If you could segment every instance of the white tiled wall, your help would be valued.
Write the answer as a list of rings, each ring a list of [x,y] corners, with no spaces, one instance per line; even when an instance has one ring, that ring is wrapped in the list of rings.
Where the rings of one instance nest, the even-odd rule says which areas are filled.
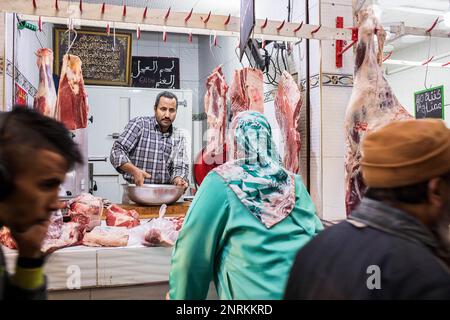
[[[5,65],[6,68],[6,59],[12,62],[13,60],[13,47],[15,46],[14,50],[15,54],[15,63],[17,68],[30,83],[37,89],[39,81],[39,75],[36,63],[36,56],[33,54],[41,47],[40,42],[43,47],[52,47],[52,29],[53,25],[49,23],[44,23],[42,32],[36,32],[26,29],[20,31],[16,30],[16,40],[13,44],[12,30],[16,23],[11,13],[7,13],[5,23],[6,40]],[[5,100],[6,109],[9,110],[12,106],[12,102],[14,83],[12,77],[5,74]],[[33,97],[28,94],[28,104],[33,105]],[[40,44],[37,38],[39,36]]]
[[[326,220],[337,220],[345,218],[344,163],[345,148],[344,123],[345,111],[351,94],[352,88],[322,86],[311,90],[311,195],[321,217]],[[353,74],[353,54],[351,50],[344,55],[344,67],[336,70],[335,61],[335,41],[311,41],[311,75],[322,73],[345,74]],[[320,18],[317,23],[334,28],[337,16],[344,16],[344,26],[352,25],[353,21],[352,14],[352,0],[329,1],[323,0],[320,4]],[[313,17],[310,23],[314,23]],[[313,8],[310,14],[315,11]]]

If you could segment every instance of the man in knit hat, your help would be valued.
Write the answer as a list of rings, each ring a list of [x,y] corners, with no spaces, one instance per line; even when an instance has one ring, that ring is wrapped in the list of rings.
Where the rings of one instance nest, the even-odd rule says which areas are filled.
[[[285,299],[450,299],[450,131],[441,120],[424,119],[394,122],[367,135],[362,146],[363,157],[361,163],[363,177],[368,189],[360,205],[347,220],[325,230],[300,250],[292,269],[285,293]]]

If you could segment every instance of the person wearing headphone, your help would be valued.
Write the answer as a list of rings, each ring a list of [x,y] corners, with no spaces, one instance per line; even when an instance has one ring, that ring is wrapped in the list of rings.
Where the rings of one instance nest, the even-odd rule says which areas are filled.
[[[82,163],[82,156],[63,124],[24,107],[16,107],[10,112],[0,113],[0,229],[4,226],[9,228],[18,248],[18,257],[15,274],[11,275],[6,271],[4,255],[0,247],[0,300],[7,299],[43,299],[47,298],[46,289],[46,282],[43,270],[44,260],[41,251],[41,246],[47,232],[51,212],[63,207],[58,198],[58,192],[60,185],[64,180],[66,173],[77,163]]]

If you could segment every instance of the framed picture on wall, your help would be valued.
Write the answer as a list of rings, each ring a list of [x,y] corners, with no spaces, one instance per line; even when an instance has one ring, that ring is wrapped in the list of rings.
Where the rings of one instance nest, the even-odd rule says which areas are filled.
[[[81,59],[83,76],[85,84],[121,86],[130,86],[131,64],[131,53],[132,37],[131,33],[120,32],[116,32],[114,37],[112,32],[110,35],[103,31],[91,29],[83,30],[76,30],[76,36],[74,32],[70,32],[70,41],[73,45],[69,47],[69,33],[65,27],[55,27],[54,30],[54,71],[59,77],[61,69],[64,54],[70,49],[68,53],[76,55]]]

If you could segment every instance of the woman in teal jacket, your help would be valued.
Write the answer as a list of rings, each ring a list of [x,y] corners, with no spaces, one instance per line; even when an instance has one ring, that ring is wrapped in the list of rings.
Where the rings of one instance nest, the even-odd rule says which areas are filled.
[[[210,172],[201,185],[187,214],[173,253],[170,277],[170,299],[206,299],[210,283],[213,279],[220,299],[281,299],[283,294],[288,275],[298,250],[314,237],[323,227],[316,214],[314,205],[300,177],[284,169],[273,143],[270,125],[262,114],[252,111],[239,113],[233,120],[227,145],[232,160]]]

